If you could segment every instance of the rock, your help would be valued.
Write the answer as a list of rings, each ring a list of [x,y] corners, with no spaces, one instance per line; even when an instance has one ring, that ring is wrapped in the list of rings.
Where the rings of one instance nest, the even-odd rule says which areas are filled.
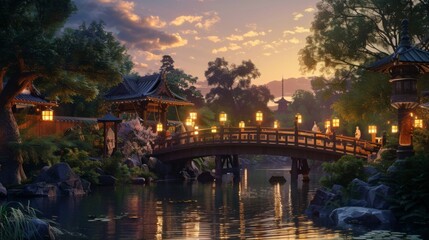
[[[403,167],[406,163],[406,161],[404,160],[398,160],[400,159],[397,160],[388,168],[386,172],[390,175],[394,175],[399,169],[403,168]]]
[[[141,168],[142,168],[144,172],[149,172],[150,171],[148,165],[146,164],[142,164]]]
[[[75,196],[84,195],[85,193],[82,183],[80,179],[76,179],[78,180],[73,180],[65,181],[58,183],[58,187],[61,192],[61,195],[66,196]]]
[[[370,188],[367,194],[366,200],[368,203],[368,207],[374,208],[377,209],[388,209],[390,205],[386,199],[391,196],[393,192],[392,192],[391,188],[383,184],[376,186]]]
[[[140,185],[144,185],[146,181],[145,182],[145,178],[141,177],[135,177],[137,178],[132,178],[131,181],[132,184]]]
[[[330,201],[334,201],[339,199],[339,196],[333,193],[326,190],[321,189],[317,189],[316,192],[316,193],[313,198],[310,202],[311,205],[326,206]]]
[[[206,171],[202,172],[199,176],[198,174],[197,180],[200,182],[205,183],[213,182],[215,178],[214,177],[211,173],[212,172]]]
[[[336,225],[338,227],[345,229],[351,228],[355,225],[363,225],[373,229],[378,228],[381,226],[391,226],[395,223],[395,219],[393,213],[389,210],[382,210],[370,208],[358,207],[344,207],[333,210],[329,217]]]
[[[84,179],[81,179],[82,186],[84,191],[87,193],[91,191],[91,182],[88,181]]]
[[[357,178],[354,178],[350,184],[350,187],[352,192],[352,196],[353,198],[362,199],[366,199],[367,193],[369,189],[369,184]]]
[[[129,168],[136,167],[140,167],[142,164],[140,160],[137,155],[133,154],[131,157],[127,158],[124,162]]]
[[[98,177],[99,183],[99,185],[108,186],[110,186],[115,185],[115,184],[117,180],[116,178],[110,175],[101,175]]]
[[[286,178],[285,180],[284,176],[271,176],[269,180],[269,181],[271,184],[275,184],[279,183],[280,184],[285,184],[286,182]]]
[[[0,198],[4,198],[7,197],[7,190],[0,182]]]
[[[333,191],[331,192],[338,195],[342,195],[343,189],[344,191],[344,187],[342,185],[334,184],[332,187],[331,191]]]
[[[25,234],[25,238],[23,239],[36,239],[53,240],[55,239],[55,235],[53,233],[51,226],[46,222],[40,219],[36,218],[34,219],[29,219],[30,223],[35,227],[33,228],[28,228],[27,232]]]
[[[374,185],[378,184],[383,176],[383,174],[379,172],[375,174],[368,178],[368,182],[370,185]]]
[[[372,176],[380,172],[374,167],[370,166],[365,166],[363,170],[364,174],[367,176]]]
[[[25,185],[21,188],[17,189],[10,189],[9,192],[10,195],[20,197],[53,197],[57,195],[57,187],[53,184],[48,184],[44,182],[39,182]]]
[[[341,200],[341,195],[339,194],[335,194],[324,189],[317,189],[315,194],[313,198],[310,202],[310,204],[306,210],[306,214],[312,216],[324,218],[324,217],[328,217],[331,212],[334,208],[332,203],[334,203]]]
[[[368,207],[368,202],[366,200],[360,199],[350,199],[347,204],[347,206],[363,207]]]
[[[41,182],[54,183],[71,180],[78,179],[79,179],[79,176],[73,172],[69,165],[66,163],[60,162],[62,163],[59,163],[55,164],[48,169],[44,171],[36,178],[35,182]]]

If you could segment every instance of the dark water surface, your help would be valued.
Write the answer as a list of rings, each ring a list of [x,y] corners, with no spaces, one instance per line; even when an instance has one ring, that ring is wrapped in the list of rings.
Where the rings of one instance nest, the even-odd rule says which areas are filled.
[[[160,182],[144,186],[137,186],[129,185],[113,187],[97,187],[87,196],[76,198],[38,198],[30,200],[30,205],[42,211],[46,218],[52,219],[59,223],[61,227],[77,235],[64,237],[60,239],[351,239],[351,233],[342,232],[318,225],[304,215],[304,211],[313,196],[318,185],[318,176],[313,173],[309,184],[303,184],[300,180],[295,184],[291,184],[289,170],[282,166],[274,169],[248,168],[242,170],[242,181],[237,184],[227,183],[217,184],[204,184],[196,182]],[[284,175],[288,181],[283,185],[271,185],[268,180],[273,175]],[[83,234],[80,238],[77,233]]]

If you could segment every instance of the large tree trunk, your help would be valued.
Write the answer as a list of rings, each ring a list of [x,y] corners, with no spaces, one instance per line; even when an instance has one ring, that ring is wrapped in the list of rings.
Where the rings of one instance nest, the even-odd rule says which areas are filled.
[[[11,104],[6,104],[5,107],[0,107],[0,174],[0,182],[5,185],[20,184],[22,180],[27,179],[22,166],[23,160],[21,153],[18,151],[14,151],[9,145],[9,143],[17,142],[20,143],[21,141],[18,126],[14,117]]]

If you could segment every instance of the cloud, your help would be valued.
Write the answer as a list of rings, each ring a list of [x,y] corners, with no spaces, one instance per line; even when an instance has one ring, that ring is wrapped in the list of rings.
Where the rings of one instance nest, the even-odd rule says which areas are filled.
[[[289,39],[288,41],[289,43],[298,44],[300,43],[300,40],[294,37],[294,38]]]
[[[240,47],[242,46],[240,46],[235,43],[230,43],[228,47],[228,49],[234,51],[242,48]]]
[[[234,41],[241,41],[245,38],[241,35],[233,35],[235,34],[231,35],[228,37],[226,37],[227,40]]]
[[[286,31],[283,31],[283,37],[287,36],[288,35],[294,35],[295,33],[295,31],[288,30],[284,30]]]
[[[222,48],[214,49],[213,48],[212,53],[215,54],[219,53],[220,52],[225,52],[229,49],[226,47],[220,47]]]
[[[217,36],[207,36],[206,38],[210,41],[216,43],[216,42],[220,42],[221,41],[219,37]]]
[[[131,50],[136,49],[150,52],[154,54],[159,54],[161,50],[186,45],[188,41],[176,33],[167,33],[161,29],[167,24],[157,16],[141,16],[136,13],[134,3],[129,1],[121,0],[101,0],[95,1],[79,0],[75,0],[78,10],[75,14],[70,17],[65,27],[76,27],[83,22],[102,21],[106,24],[106,30],[113,32],[114,35]]]
[[[265,32],[260,32],[250,31],[246,33],[242,36],[245,37],[249,37],[264,36],[265,34]]]
[[[305,33],[310,32],[310,29],[298,26],[296,26],[294,31],[297,33]]]
[[[315,10],[315,9],[311,7],[307,8],[303,11],[309,13],[316,11]]]
[[[205,17],[202,21],[195,24],[195,27],[204,29],[208,30],[209,28],[215,24],[220,21],[220,17],[218,16],[217,12],[207,12],[203,15],[206,15],[206,19]]]
[[[263,43],[264,42],[258,39],[257,40],[249,41],[248,41],[242,44],[245,46],[249,46],[253,47],[259,45]]]
[[[187,15],[189,16],[182,16],[176,17],[172,22],[171,20],[170,25],[179,26],[185,23],[190,23],[199,22],[201,21],[203,17],[201,16],[193,16]]]
[[[293,19],[296,21],[303,17],[304,15],[300,13],[293,13],[293,17],[294,15]]]

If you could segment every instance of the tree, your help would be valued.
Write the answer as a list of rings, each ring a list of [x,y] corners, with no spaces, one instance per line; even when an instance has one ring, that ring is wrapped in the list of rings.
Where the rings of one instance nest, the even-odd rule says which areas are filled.
[[[293,100],[289,108],[291,112],[290,117],[288,120],[289,123],[293,123],[295,114],[300,113],[304,120],[302,124],[302,128],[309,130],[312,128],[314,121],[319,122],[321,121],[321,115],[322,113],[320,108],[316,101],[316,99],[313,93],[309,91],[303,90],[297,90],[292,97]]]
[[[43,90],[50,89],[49,96],[65,101],[71,101],[72,97],[79,94],[88,99],[94,98],[99,91],[98,82],[107,87],[120,83],[123,74],[130,70],[132,64],[124,46],[115,39],[112,34],[105,31],[103,23],[93,23],[88,26],[84,24],[77,29],[64,29],[60,31],[63,24],[76,8],[70,0],[2,0],[0,4],[0,53],[0,126],[0,159],[1,163],[0,180],[3,184],[17,184],[26,178],[22,165],[22,157],[19,152],[13,152],[8,144],[21,142],[19,131],[12,111],[13,99],[18,94],[27,86],[37,80]]]
[[[365,71],[365,67],[371,63],[394,52],[398,45],[400,38],[401,22],[405,17],[410,21],[409,32],[412,40],[416,43],[420,43],[423,47],[427,47],[429,24],[429,1],[422,1],[402,0],[398,1],[376,0],[321,0],[317,6],[317,12],[312,23],[312,34],[307,38],[306,45],[300,52],[300,63],[303,71],[309,71],[320,70],[326,73],[336,73],[331,80],[315,80],[312,85],[318,99],[323,96],[330,100],[330,107],[343,119],[354,124],[359,120],[370,121],[374,118],[385,118],[379,121],[386,122],[391,115],[392,110],[389,103],[390,93],[387,76]],[[424,84],[419,84],[420,89],[429,87]]]
[[[162,71],[167,71],[167,78],[169,86],[172,91],[180,96],[184,97],[189,101],[193,102],[197,107],[201,107],[204,103],[203,97],[201,93],[194,85],[198,80],[198,78],[186,73],[181,69],[176,69],[174,66],[174,61],[172,57],[168,55],[164,55],[161,61],[162,65],[160,69]]]
[[[256,86],[251,84],[252,80],[260,76],[260,73],[253,63],[249,60],[247,61],[243,61],[241,65],[230,64],[223,58],[216,58],[215,61],[208,62],[208,68],[205,72],[205,76],[208,82],[208,85],[212,87],[210,91],[206,96],[206,100],[216,112],[224,111],[228,113],[235,113],[230,115],[233,120],[238,121],[246,119],[254,119],[254,115],[257,110],[262,110],[267,117],[271,115],[271,112],[267,106],[268,101],[273,99],[273,97],[268,89],[264,86]]]

